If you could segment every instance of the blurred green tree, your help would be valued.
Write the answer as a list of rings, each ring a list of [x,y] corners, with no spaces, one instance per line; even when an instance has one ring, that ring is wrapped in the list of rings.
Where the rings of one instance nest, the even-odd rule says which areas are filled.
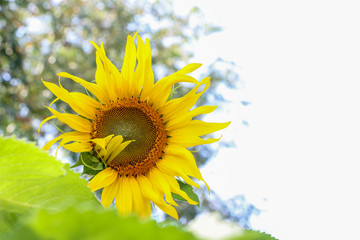
[[[190,19],[200,13],[199,8],[194,8],[185,16],[175,16],[171,1],[139,1],[135,3],[111,0],[105,1],[85,1],[81,0],[65,1],[58,0],[46,1],[0,0],[0,134],[7,135],[14,135],[36,141],[41,145],[57,134],[57,129],[47,122],[38,135],[37,128],[42,120],[51,114],[43,107],[49,104],[55,97],[43,86],[41,79],[53,82],[58,82],[56,74],[60,72],[68,72],[89,81],[94,81],[96,66],[94,49],[89,41],[93,40],[97,43],[103,42],[108,56],[116,66],[121,66],[122,62],[127,35],[140,30],[143,38],[147,37],[151,40],[155,78],[158,79],[165,75],[170,74],[187,64],[192,53],[185,50],[185,46],[195,39],[204,34],[209,34],[221,29],[204,22],[196,27],[190,27]],[[212,76],[212,83],[207,95],[213,95],[212,104],[218,105],[223,99],[215,90],[219,82],[233,88],[238,77],[233,70],[233,64],[220,59],[217,63],[223,63],[219,69],[215,62],[203,76]],[[210,157],[213,150],[204,146],[201,151],[195,153],[199,165],[204,164]],[[180,215],[186,216],[186,222],[194,218],[198,212],[193,206],[181,206]],[[83,91],[79,85],[74,84],[70,81],[65,80],[61,82],[69,91]],[[71,113],[70,108],[65,104],[57,102],[55,107]],[[186,88],[181,88],[175,92],[175,96],[185,94]],[[209,98],[203,97],[199,104],[205,104],[209,102]],[[210,198],[205,203],[211,210]],[[65,130],[66,126],[60,124],[60,128]],[[219,212],[229,212],[223,209]]]

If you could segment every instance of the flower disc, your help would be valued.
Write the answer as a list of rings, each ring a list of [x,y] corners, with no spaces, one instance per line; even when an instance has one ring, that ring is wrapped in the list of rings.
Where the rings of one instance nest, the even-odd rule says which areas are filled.
[[[133,98],[127,99],[125,98],[104,106],[99,110],[92,124],[92,132],[93,138],[103,138],[112,135],[122,135],[125,141],[130,140],[135,140],[130,144],[111,162],[110,166],[125,175],[132,175],[145,174],[156,162],[156,160],[160,159],[166,144],[167,134],[166,136],[165,126],[159,113],[149,104],[141,101],[137,98]]]

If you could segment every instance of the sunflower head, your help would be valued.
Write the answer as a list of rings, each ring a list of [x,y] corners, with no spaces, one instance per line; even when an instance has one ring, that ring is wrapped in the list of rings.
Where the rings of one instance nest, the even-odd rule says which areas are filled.
[[[178,71],[160,80],[155,83],[151,63],[151,54],[150,43],[148,39],[144,42],[136,33],[134,37],[128,36],[123,65],[120,72],[107,57],[103,45],[99,47],[95,43],[97,68],[95,76],[95,84],[64,72],[58,74],[59,78],[59,85],[43,81],[45,85],[57,97],[53,102],[61,100],[67,103],[78,114],[61,113],[52,108],[47,107],[53,115],[45,119],[40,126],[48,120],[56,118],[69,126],[73,131],[62,134],[49,142],[44,146],[44,150],[48,150],[55,142],[60,141],[59,145],[71,151],[85,154],[91,158],[79,158],[80,163],[84,164],[84,168],[92,167],[95,175],[88,184],[92,192],[103,188],[101,199],[102,204],[107,208],[114,201],[119,214],[127,214],[134,213],[141,216],[149,216],[151,212],[151,202],[168,214],[177,219],[177,214],[174,208],[177,204],[173,197],[178,196],[192,204],[199,204],[184,192],[182,186],[186,184],[200,188],[199,184],[194,182],[194,178],[204,181],[197,166],[193,155],[187,148],[220,140],[212,138],[204,139],[200,137],[228,127],[229,123],[211,123],[192,119],[196,116],[210,113],[215,110],[217,106],[202,106],[193,108],[197,101],[210,85],[210,78],[205,78],[199,82],[187,74],[199,68],[202,64],[190,64]],[[78,92],[69,92],[60,85],[60,77],[69,78],[80,84],[94,95],[94,98]],[[171,99],[168,98],[175,83],[186,82],[194,84],[194,88],[182,97]],[[84,159],[91,159],[86,163]]]

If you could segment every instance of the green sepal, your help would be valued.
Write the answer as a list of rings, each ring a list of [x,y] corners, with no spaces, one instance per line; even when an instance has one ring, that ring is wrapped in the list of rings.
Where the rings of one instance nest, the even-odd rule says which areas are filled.
[[[188,196],[189,198],[196,202],[198,202],[197,206],[201,207],[200,206],[200,202],[198,197],[196,193],[193,192],[193,186],[190,185],[185,182],[182,181],[177,179],[177,181],[179,185],[181,190],[185,192]],[[182,201],[188,201],[179,195],[175,193],[172,193],[172,197],[177,200]]]
[[[104,169],[99,170],[95,170],[87,167],[87,166],[84,165],[83,173],[81,174],[85,174],[94,176],[96,175]]]
[[[105,168],[105,166],[99,159],[94,156],[89,152],[83,152],[85,153],[81,153],[78,160],[72,167],[72,168],[75,167],[82,165],[84,165],[83,174],[95,175],[101,171]]]

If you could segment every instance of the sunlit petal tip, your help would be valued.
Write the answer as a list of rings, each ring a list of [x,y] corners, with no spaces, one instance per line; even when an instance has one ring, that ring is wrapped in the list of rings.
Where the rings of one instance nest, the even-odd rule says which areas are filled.
[[[60,72],[56,74],[56,75],[60,77],[64,77],[69,73],[64,72]]]
[[[59,85],[62,89],[61,81],[61,78],[60,75],[58,79]]]
[[[133,39],[135,39],[137,37],[141,39],[140,35],[138,33],[142,31],[140,30],[138,31],[133,35]]]
[[[55,156],[57,156],[58,151],[61,146],[60,144],[59,144],[55,152]]]
[[[106,57],[106,55],[104,45],[102,41],[101,45],[100,50],[103,55],[103,57],[107,58]]]
[[[201,179],[205,184],[208,190],[210,196],[211,191],[210,188],[204,179]]]
[[[43,120],[40,124],[38,129],[38,133],[40,133],[40,129],[44,123],[52,119],[56,118],[56,116],[51,116]],[[46,105],[45,107],[47,107]]]
[[[50,103],[48,107],[51,107],[52,105],[53,104],[59,100],[61,99],[57,98],[55,99]]]
[[[193,63],[186,65],[186,66],[179,70],[180,71],[175,72],[175,74],[187,74],[192,72],[201,67],[203,65],[200,63]]]
[[[93,41],[90,40],[89,42],[98,50],[99,50],[99,46]]]
[[[165,203],[163,204],[156,204],[157,206],[158,207],[167,214],[176,219],[177,220],[179,220],[178,214],[175,208],[172,206]]]

